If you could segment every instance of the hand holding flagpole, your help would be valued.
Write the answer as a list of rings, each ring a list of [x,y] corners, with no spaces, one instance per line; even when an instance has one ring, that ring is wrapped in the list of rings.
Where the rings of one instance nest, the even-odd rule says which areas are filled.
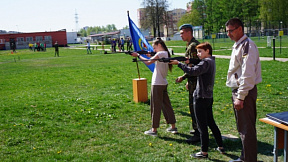
[[[133,58],[133,62],[136,62],[137,69],[138,73],[138,77],[140,80],[140,74],[138,64],[137,57],[139,57],[139,54],[135,52],[131,53],[131,56],[136,58]]]

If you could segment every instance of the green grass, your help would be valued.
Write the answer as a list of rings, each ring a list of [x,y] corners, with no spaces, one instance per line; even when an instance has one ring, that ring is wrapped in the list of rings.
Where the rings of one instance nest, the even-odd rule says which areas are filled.
[[[60,57],[54,57],[54,50],[50,47],[47,52],[31,52],[27,50],[20,50],[15,54],[11,54],[7,51],[0,51],[0,129],[0,161],[191,161],[190,154],[200,150],[200,144],[188,145],[184,140],[190,136],[188,132],[191,128],[191,118],[189,117],[188,94],[184,87],[184,83],[178,84],[174,83],[175,78],[183,74],[181,70],[175,66],[168,76],[170,99],[175,111],[179,135],[174,135],[164,132],[167,126],[162,115],[159,136],[155,138],[144,135],[143,132],[151,127],[151,123],[149,105],[145,103],[133,103],[132,80],[138,77],[136,66],[132,61],[132,57],[124,54],[102,54],[98,51],[93,51],[93,55],[87,55],[85,50],[79,50],[60,48]],[[263,82],[258,85],[258,118],[263,118],[267,113],[287,111],[288,86],[286,79],[288,74],[287,67],[287,62],[269,61],[261,61]],[[230,98],[231,94],[230,89],[225,86],[226,77],[229,61],[225,59],[216,59],[217,68],[214,92],[214,116],[222,134],[231,134],[237,136],[237,131]],[[258,145],[258,160],[273,161],[273,127],[264,123],[257,121]],[[209,151],[210,161],[227,161],[240,155],[241,147],[240,141],[224,141],[228,155],[222,155],[212,149],[217,146],[211,133]],[[139,63],[140,75],[148,80],[148,93],[150,93],[151,73],[144,64]],[[283,154],[279,159],[283,161]]]

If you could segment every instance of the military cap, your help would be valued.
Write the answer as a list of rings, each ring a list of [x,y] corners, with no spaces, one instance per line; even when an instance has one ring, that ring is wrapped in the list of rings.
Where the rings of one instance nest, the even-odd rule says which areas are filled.
[[[190,24],[184,24],[180,26],[179,29],[180,30],[187,28],[189,28],[193,29],[193,26]]]

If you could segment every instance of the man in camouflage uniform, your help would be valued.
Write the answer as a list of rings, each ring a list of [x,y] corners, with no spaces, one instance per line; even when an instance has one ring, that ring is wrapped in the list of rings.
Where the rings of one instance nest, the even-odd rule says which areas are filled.
[[[197,77],[196,76],[192,76],[186,73],[184,75],[177,78],[176,81],[176,82],[180,83],[181,82],[187,78],[188,80],[187,85],[186,83],[186,88],[189,92],[189,107],[192,120],[192,127],[194,129],[189,132],[192,134],[194,135],[190,138],[186,140],[189,143],[199,142],[200,140],[200,134],[198,130],[195,116],[193,106],[193,93],[196,88],[197,81]],[[193,29],[192,25],[188,24],[185,24],[179,27],[180,33],[180,35],[183,41],[185,41],[188,43],[187,46],[186,50],[185,57],[199,59],[197,55],[197,51],[195,47],[199,44],[200,44],[193,36]],[[194,66],[193,64],[189,64],[190,67]]]

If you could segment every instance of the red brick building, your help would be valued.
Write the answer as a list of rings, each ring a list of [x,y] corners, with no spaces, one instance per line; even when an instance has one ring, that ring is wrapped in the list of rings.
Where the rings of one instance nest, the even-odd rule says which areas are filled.
[[[67,39],[66,30],[61,30],[57,31],[45,32],[25,33],[16,33],[0,34],[0,50],[10,50],[12,44],[16,44],[16,49],[24,49],[29,48],[29,43],[31,43],[33,44],[38,42],[43,44],[46,43],[46,47],[52,47],[56,41],[58,42],[59,46],[67,46]]]

